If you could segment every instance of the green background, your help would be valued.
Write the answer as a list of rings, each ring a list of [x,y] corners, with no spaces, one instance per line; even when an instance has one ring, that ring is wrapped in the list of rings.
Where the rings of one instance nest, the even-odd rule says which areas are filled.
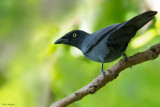
[[[89,60],[84,57],[78,49],[65,45],[53,45],[54,41],[73,29],[80,29],[90,33],[109,25],[123,22],[139,14],[148,10],[160,10],[159,1],[157,0],[22,0],[1,0],[0,3],[0,107],[48,107],[51,103],[59,100],[65,97],[91,82],[94,78],[100,74],[100,68],[101,64]],[[134,66],[125,70],[119,75],[117,79],[109,83],[95,94],[87,96],[81,100],[70,105],[69,107],[136,107],[160,107],[160,58]],[[128,47],[126,52],[128,56],[130,56],[138,52],[144,51],[154,44],[159,43],[160,39],[160,16],[158,13],[155,19],[141,29],[132,40]],[[115,61],[104,65],[104,70],[108,69],[118,62],[122,57]]]

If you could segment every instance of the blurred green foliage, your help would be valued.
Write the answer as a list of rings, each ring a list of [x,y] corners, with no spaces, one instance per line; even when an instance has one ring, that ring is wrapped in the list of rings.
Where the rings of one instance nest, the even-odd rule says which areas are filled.
[[[0,32],[0,107],[10,106],[17,107],[48,107],[51,103],[63,98],[91,82],[99,73],[101,64],[99,63],[93,62],[83,57],[83,55],[76,49],[72,47],[64,45],[54,45],[53,42],[58,38],[62,36],[67,32],[73,29],[80,29],[91,33],[99,29],[112,24],[120,23],[129,19],[140,13],[151,9],[159,11],[160,7],[156,5],[160,3],[156,0],[140,0],[131,0],[127,1],[123,0],[48,0],[13,0],[0,0],[0,23],[1,27]],[[131,69],[127,69],[119,75],[117,79],[110,83],[93,95],[90,95],[79,101],[70,105],[69,107],[102,107],[106,106],[113,107],[156,107],[160,106],[160,89],[159,80],[160,82],[159,62],[160,58],[155,59],[157,60],[147,62],[136,66]],[[159,36],[160,32],[160,17],[158,13],[155,20],[154,20],[139,31],[135,38],[131,42],[127,50],[127,55],[130,56],[137,52],[142,51],[159,42],[160,38]],[[105,64],[104,69],[106,70],[118,62],[121,58],[113,62]]]

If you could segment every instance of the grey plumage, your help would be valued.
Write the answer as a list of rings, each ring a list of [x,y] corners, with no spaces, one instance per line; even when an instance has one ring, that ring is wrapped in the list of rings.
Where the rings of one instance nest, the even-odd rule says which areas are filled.
[[[73,46],[78,48],[81,50],[85,57],[93,61],[102,63],[101,71],[101,75],[102,73],[104,76],[103,63],[104,63],[113,61],[123,55],[126,56],[125,52],[129,42],[135,35],[138,30],[151,20],[152,20],[157,13],[156,11],[148,11],[146,12],[141,14],[125,22],[108,26],[108,27],[103,28],[91,34],[88,33],[81,30],[74,30],[66,34],[55,42],[55,44],[65,44]]]

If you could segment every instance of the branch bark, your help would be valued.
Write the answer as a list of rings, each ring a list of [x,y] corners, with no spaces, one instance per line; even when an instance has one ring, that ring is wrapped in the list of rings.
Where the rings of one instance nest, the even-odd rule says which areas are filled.
[[[159,43],[155,45],[154,45],[147,50],[143,52],[139,52],[134,55],[127,58],[127,61],[123,60],[123,59],[121,60],[116,64],[115,65],[105,72],[105,76],[101,75],[97,76],[91,83],[87,85],[70,95],[50,105],[52,106],[49,107],[65,107],[70,104],[81,99],[87,95],[89,94],[93,94],[98,91],[98,90],[104,86],[109,82],[116,78],[119,74],[120,72],[129,67],[131,67],[138,64],[143,63],[143,62],[156,59],[159,56],[160,52],[160,43]]]

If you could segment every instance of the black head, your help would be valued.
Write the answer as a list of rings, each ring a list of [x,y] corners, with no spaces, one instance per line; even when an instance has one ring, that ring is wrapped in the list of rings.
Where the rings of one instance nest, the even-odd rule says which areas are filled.
[[[82,44],[84,40],[89,34],[83,31],[79,30],[74,30],[66,34],[62,37],[60,39],[56,40],[54,44],[65,44],[73,46],[78,48],[81,49]]]

